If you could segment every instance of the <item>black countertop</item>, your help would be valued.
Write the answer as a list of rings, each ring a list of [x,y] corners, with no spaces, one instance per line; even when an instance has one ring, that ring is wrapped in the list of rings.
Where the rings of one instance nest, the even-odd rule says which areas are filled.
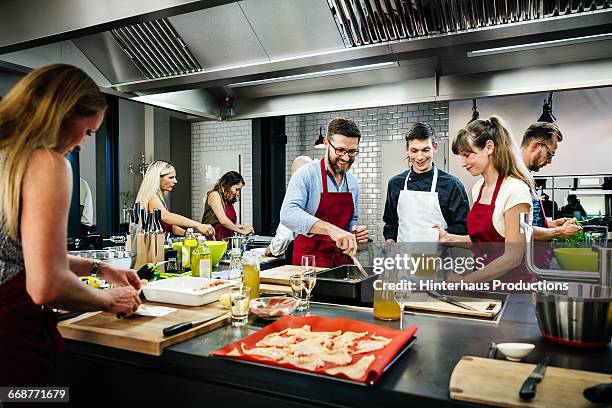
[[[186,406],[210,399],[224,402],[220,396],[231,391],[235,402],[240,402],[273,405],[282,401],[283,406],[337,406],[368,407],[384,405],[414,403],[418,406],[433,406],[468,405],[448,399],[448,384],[453,367],[463,355],[485,356],[491,342],[527,342],[536,344],[536,349],[524,361],[534,363],[547,354],[550,358],[550,365],[582,370],[612,373],[612,346],[595,349],[576,349],[555,344],[541,339],[529,295],[513,295],[499,324],[439,316],[404,314],[404,324],[416,324],[419,328],[414,346],[398,359],[374,386],[363,386],[330,379],[211,357],[209,353],[251,334],[263,327],[266,322],[252,318],[247,326],[235,329],[229,325],[167,348],[160,358],[74,341],[68,341],[68,352],[61,355],[59,367],[63,378],[71,388],[71,401],[77,403],[91,398],[83,390],[93,371],[102,377],[109,377],[114,391],[99,396],[111,403],[137,398],[134,394],[120,391],[144,387],[148,392],[137,394],[140,401],[144,398],[155,405],[180,402]],[[375,320],[370,309],[317,304],[312,305],[312,314],[328,317],[345,317],[397,328],[400,323]]]
[[[154,357],[68,340],[69,350],[60,360],[60,367],[63,377],[71,387],[71,400],[76,402],[87,397],[82,391],[83,384],[82,376],[94,369],[102,376],[112,375],[114,391],[106,396],[110,402],[124,400],[133,394],[120,392],[123,387],[128,392],[130,382],[146,387],[148,401],[157,404],[180,402],[187,405],[203,401],[223,401],[222,395],[232,394],[235,402],[275,405],[281,402],[283,406],[340,406],[363,407],[413,403],[417,406],[470,406],[448,398],[448,385],[452,369],[463,355],[485,356],[491,342],[527,342],[536,344],[536,350],[524,360],[533,364],[548,354],[552,366],[608,373],[612,374],[612,346],[595,349],[577,349],[555,344],[541,338],[529,295],[513,295],[499,324],[441,316],[404,314],[404,324],[416,324],[419,328],[415,344],[382,377],[375,386],[364,386],[265,367],[251,365],[225,359],[210,357],[209,353],[251,334],[267,323],[253,318],[245,328],[224,327],[167,348],[161,357]],[[312,304],[312,314],[328,317],[343,317],[398,328],[399,322],[385,322],[374,319],[371,309]]]

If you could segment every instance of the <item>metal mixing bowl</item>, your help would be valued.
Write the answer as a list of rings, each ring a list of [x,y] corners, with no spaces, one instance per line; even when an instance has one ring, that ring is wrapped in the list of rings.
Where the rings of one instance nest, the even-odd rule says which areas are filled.
[[[558,291],[538,291],[533,293],[533,298],[537,319],[542,335],[549,340],[568,345],[580,347],[595,347],[607,345],[610,341],[612,336],[612,288],[600,285],[576,283],[568,283],[568,290]]]

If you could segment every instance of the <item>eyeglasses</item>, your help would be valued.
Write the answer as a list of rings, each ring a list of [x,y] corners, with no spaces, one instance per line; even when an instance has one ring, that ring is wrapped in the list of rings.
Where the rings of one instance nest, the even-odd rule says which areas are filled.
[[[547,159],[551,159],[555,157],[556,153],[556,152],[551,150],[545,143],[541,142],[539,143],[544,146],[546,148],[547,152]]]
[[[330,146],[334,149],[335,153],[339,156],[343,156],[347,154],[348,154],[348,156],[353,158],[357,156],[359,154],[359,150],[357,149],[349,150],[342,148],[337,148],[328,140],[328,142]]]

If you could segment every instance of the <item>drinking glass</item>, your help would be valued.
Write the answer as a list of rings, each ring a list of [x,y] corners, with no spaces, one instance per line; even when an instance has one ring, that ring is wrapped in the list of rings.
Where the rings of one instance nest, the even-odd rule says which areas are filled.
[[[393,292],[395,301],[399,304],[400,310],[400,330],[403,330],[403,314],[405,306],[408,302],[411,295],[409,275],[401,273],[400,272],[398,281]]]
[[[298,300],[298,305],[296,310],[300,312],[304,311],[306,308],[306,297],[307,292],[304,289],[302,282],[302,278],[301,274],[295,274],[290,277],[290,283],[292,291],[293,297]]]
[[[301,259],[301,264],[304,269],[304,272],[314,272],[316,268],[315,256],[313,255],[303,255]]]
[[[231,316],[231,323],[233,327],[240,327],[246,325],[248,321],[250,294],[251,288],[241,285],[237,286],[230,287]]]
[[[307,292],[306,300],[306,314],[309,315],[310,313],[310,299],[312,290],[316,284],[316,273],[313,269],[313,271],[305,272],[301,275],[301,281],[303,289]]]

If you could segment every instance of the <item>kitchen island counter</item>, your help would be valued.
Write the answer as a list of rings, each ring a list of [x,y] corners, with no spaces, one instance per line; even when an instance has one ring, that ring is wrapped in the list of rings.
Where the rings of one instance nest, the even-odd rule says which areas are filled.
[[[242,403],[257,406],[265,405],[290,407],[313,406],[346,406],[357,407],[390,406],[467,406],[471,405],[449,399],[448,386],[450,375],[456,363],[463,355],[485,356],[491,342],[528,342],[536,344],[536,349],[525,361],[533,364],[548,354],[554,366],[612,374],[612,347],[593,349],[576,349],[554,344],[541,338],[529,295],[512,295],[499,325],[466,319],[408,314],[404,315],[404,324],[418,324],[417,341],[382,377],[375,386],[362,386],[329,379],[210,357],[209,353],[251,334],[264,326],[267,322],[251,319],[249,325],[243,328],[223,327],[170,347],[159,358],[68,340],[68,351],[59,358],[60,373],[70,387],[70,400],[77,405],[91,401],[91,382],[96,383],[96,400],[112,403],[131,401],[148,402],[156,406],[170,404],[177,406],[218,403],[234,406]],[[312,314],[328,317],[344,317],[398,328],[399,322],[385,322],[374,320],[371,309],[312,304]]]

